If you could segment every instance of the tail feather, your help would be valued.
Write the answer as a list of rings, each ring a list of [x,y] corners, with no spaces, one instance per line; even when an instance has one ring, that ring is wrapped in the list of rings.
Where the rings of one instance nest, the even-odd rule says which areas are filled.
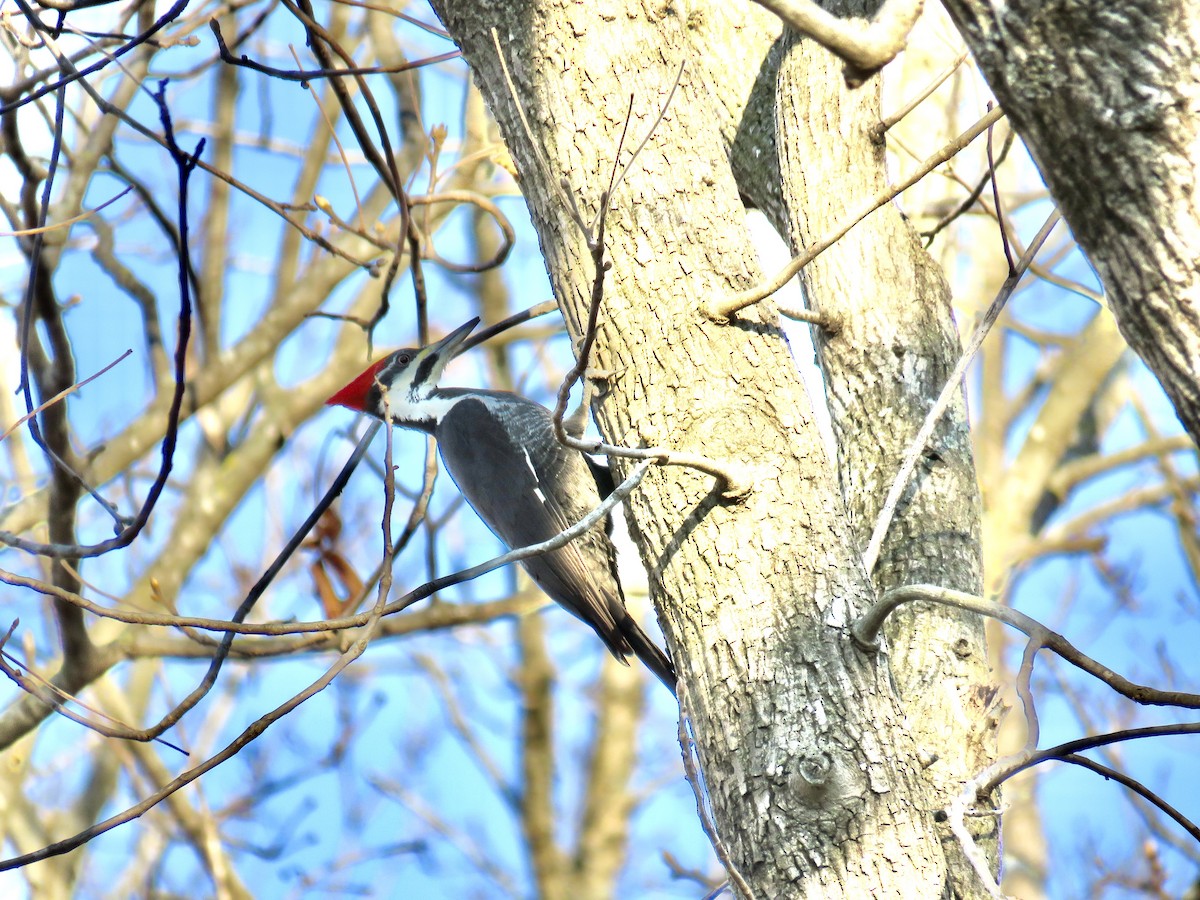
[[[674,666],[666,653],[655,644],[627,612],[619,624],[621,634],[639,660],[650,669],[671,692],[675,697],[677,689],[677,676]]]

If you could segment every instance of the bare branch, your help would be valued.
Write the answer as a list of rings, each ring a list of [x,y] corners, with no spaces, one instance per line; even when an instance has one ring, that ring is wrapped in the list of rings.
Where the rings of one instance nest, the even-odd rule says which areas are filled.
[[[729,876],[729,881],[736,886],[742,898],[754,900],[754,893],[730,855],[716,828],[710,809],[707,790],[696,758],[697,750],[694,740],[689,732],[691,728],[689,682],[683,678],[679,685],[681,711],[678,724],[678,738],[687,779],[695,797],[697,815],[718,859]],[[714,890],[710,896],[714,896],[720,888]]]
[[[116,359],[92,375],[59,392],[20,418],[0,435],[0,442],[4,441],[18,428],[23,424],[46,409],[82,387],[98,378],[113,368],[132,354],[132,350],[127,350]]]
[[[890,590],[866,611],[851,628],[851,637],[860,648],[869,653],[877,648],[879,634],[888,615],[904,603],[920,600],[946,604],[996,619],[1024,633],[1038,649],[1045,647],[1072,665],[1095,677],[1123,696],[1139,704],[1155,706],[1172,706],[1190,709],[1200,709],[1200,695],[1184,692],[1162,690],[1130,681],[1082,652],[1061,635],[1051,630],[1036,620],[1012,608],[961,592],[931,585],[911,585]]]
[[[970,128],[930,157],[899,185],[888,185],[867,201],[861,209],[847,218],[845,224],[817,242],[796,257],[772,279],[762,285],[723,300],[714,300],[702,306],[702,312],[708,319],[724,325],[734,313],[775,293],[788,284],[802,269],[846,234],[858,223],[915,184],[940,165],[960,152],[1004,115],[998,107],[984,116]],[[836,323],[825,322],[825,327],[836,327]]]
[[[812,38],[848,63],[846,77],[851,86],[860,85],[872,74],[889,62],[905,48],[908,36],[920,15],[924,0],[887,0],[870,22],[842,19],[828,12],[810,0],[756,0],[760,5],[774,13],[796,30]]]
[[[221,60],[228,64],[247,68],[281,80],[305,83],[314,80],[402,72],[425,66],[437,64],[460,58],[462,52],[455,50],[397,66],[350,67],[342,69],[285,70],[259,63],[244,55],[236,57],[231,53],[225,42],[216,17],[209,20],[210,29],[216,38]]]
[[[121,43],[121,47],[109,57],[83,70],[75,69],[58,81],[24,95],[17,99],[0,106],[1,117],[56,90],[105,68],[114,60],[128,53],[142,44],[147,42],[156,34],[179,17],[188,6],[189,0],[177,0],[152,26],[141,34]],[[45,36],[49,35],[50,29],[42,23],[26,0],[15,0],[16,4],[33,27]],[[97,0],[98,4],[106,0]]]
[[[46,233],[53,230],[69,228],[73,225],[86,220],[94,216],[129,193],[133,188],[126,188],[108,200],[91,209],[85,211],[77,215],[50,225],[7,232],[0,231],[0,238],[7,237],[23,237]]]

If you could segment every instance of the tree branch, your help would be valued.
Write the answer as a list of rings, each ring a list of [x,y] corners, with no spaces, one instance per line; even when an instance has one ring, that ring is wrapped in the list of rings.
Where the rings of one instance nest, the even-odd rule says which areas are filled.
[[[791,27],[821,44],[848,63],[845,74],[847,82],[851,87],[859,86],[902,51],[923,7],[923,0],[887,0],[869,22],[839,18],[809,0],[754,0],[760,5],[774,13]]]

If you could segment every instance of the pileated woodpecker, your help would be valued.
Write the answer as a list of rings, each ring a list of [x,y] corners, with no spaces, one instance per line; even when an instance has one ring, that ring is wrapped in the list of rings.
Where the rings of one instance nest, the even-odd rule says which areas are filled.
[[[512,549],[551,539],[590,513],[613,488],[610,470],[557,440],[548,409],[511,392],[438,387],[438,382],[448,361],[479,321],[476,317],[434,344],[420,349],[401,349],[376,362],[327,401],[386,421],[435,435],[444,465],[467,501],[500,540]],[[562,547],[522,561],[532,578],[549,597],[592,627],[614,656],[623,663],[632,652],[674,692],[677,678],[672,664],[627,612],[616,570],[616,557],[609,520]]]

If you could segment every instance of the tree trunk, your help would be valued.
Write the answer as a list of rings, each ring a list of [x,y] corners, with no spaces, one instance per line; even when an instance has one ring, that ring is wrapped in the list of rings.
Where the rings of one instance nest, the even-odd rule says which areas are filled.
[[[585,220],[591,219],[607,186],[632,96],[632,115],[620,165],[652,128],[685,55],[689,61],[669,109],[615,194],[607,223],[608,274],[592,366],[605,377],[595,408],[602,431],[611,442],[633,446],[655,444],[706,455],[750,472],[755,487],[743,503],[725,502],[709,477],[683,468],[656,468],[630,503],[634,531],[681,680],[681,700],[691,720],[718,831],[756,896],[942,896],[946,891],[946,864],[932,817],[939,798],[926,783],[884,656],[865,656],[848,643],[846,627],[873,594],[830,459],[813,424],[810,405],[769,306],[749,310],[729,326],[714,326],[699,313],[703,299],[747,288],[761,278],[744,223],[738,184],[729,154],[736,143],[770,149],[771,126],[742,119],[749,96],[775,88],[763,18],[746,17],[727,54],[708,42],[733,22],[721,5],[694,4],[682,20],[670,8],[621,2],[507,4],[445,0],[434,5],[468,61],[512,151],[560,305],[576,337],[585,318],[594,273],[589,252],[558,183],[564,176]],[[511,90],[499,65],[492,28],[513,76]],[[762,192],[782,206],[779,186]]]
[[[947,0],[946,4],[994,92],[1028,148],[1079,243],[1098,272],[1122,334],[1160,380],[1192,440],[1200,443],[1200,204],[1196,176],[1200,169],[1200,6],[1190,0],[1140,0],[1115,4],[1101,0],[1069,0],[1048,5],[1040,0]]]
[[[805,269],[808,304],[837,327],[814,329],[838,451],[838,472],[856,548],[866,549],[884,500],[904,456],[962,352],[950,307],[950,291],[943,275],[897,208],[889,204],[870,216]],[[797,253],[841,227],[849,209],[859,208],[887,183],[878,75],[859,88],[847,89],[840,59],[788,29],[783,45],[776,116],[782,175],[793,247]],[[941,809],[961,790],[961,784],[995,759],[995,721],[989,713],[993,696],[981,619],[950,607],[909,607],[894,615],[887,632],[896,684],[920,751],[931,763],[924,771]],[[980,500],[964,403],[961,397],[944,416],[905,494],[882,547],[872,580],[879,593],[905,584],[932,583],[981,594]],[[956,895],[971,896],[983,889],[947,827],[942,835]],[[996,819],[981,817],[972,821],[997,866]],[[866,15],[862,7],[838,12]]]

